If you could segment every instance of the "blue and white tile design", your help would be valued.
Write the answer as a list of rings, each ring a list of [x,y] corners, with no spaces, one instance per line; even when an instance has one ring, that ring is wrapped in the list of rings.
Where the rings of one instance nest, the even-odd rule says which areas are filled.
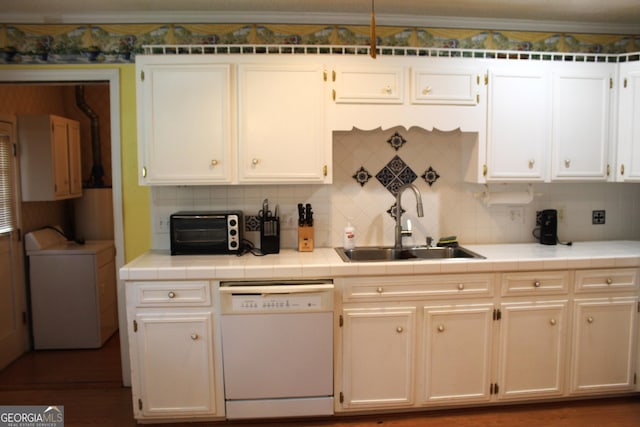
[[[375,175],[376,177],[381,184],[390,192],[395,196],[398,192],[399,188],[406,184],[413,183],[418,177],[415,172],[397,155]]]

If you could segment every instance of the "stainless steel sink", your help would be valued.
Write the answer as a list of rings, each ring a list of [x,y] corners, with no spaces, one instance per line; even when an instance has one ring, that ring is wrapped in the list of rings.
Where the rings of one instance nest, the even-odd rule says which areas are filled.
[[[424,247],[399,248],[389,247],[357,247],[353,249],[335,248],[344,262],[371,262],[394,261],[421,260],[465,259],[484,259],[485,257],[470,250],[462,247]]]

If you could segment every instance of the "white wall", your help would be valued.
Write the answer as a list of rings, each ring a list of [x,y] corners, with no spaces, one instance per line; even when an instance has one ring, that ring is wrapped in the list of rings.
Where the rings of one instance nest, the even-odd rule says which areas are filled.
[[[403,219],[411,219],[414,230],[413,237],[405,239],[405,243],[423,244],[427,235],[437,239],[444,236],[457,235],[461,244],[535,242],[531,233],[535,225],[535,212],[544,209],[561,209],[565,215],[558,225],[559,238],[563,241],[626,239],[640,239],[640,222],[636,219],[640,208],[640,184],[599,183],[535,184],[533,190],[536,196],[531,203],[523,205],[514,204],[485,206],[479,197],[485,189],[483,185],[464,183],[463,178],[462,149],[476,136],[459,132],[447,133],[417,129],[394,128],[386,130],[338,132],[334,133],[333,185],[152,187],[152,248],[169,249],[167,222],[170,213],[183,209],[242,209],[245,215],[256,215],[264,199],[268,198],[271,206],[279,205],[282,231],[281,248],[297,248],[297,203],[312,203],[314,212],[316,246],[342,246],[341,232],[348,218],[352,218],[357,234],[357,245],[391,245],[394,239],[394,221],[386,211],[396,202],[394,197],[374,176],[397,154],[419,177],[413,182],[421,190],[424,206],[424,217],[417,218],[413,192],[405,192],[402,199]],[[516,184],[490,185],[492,191],[527,191],[527,185]],[[397,130],[407,141],[397,152],[386,141]],[[372,177],[363,187],[352,177],[362,165]],[[421,176],[430,166],[441,176],[431,187]],[[606,210],[605,225],[592,225],[592,210]],[[259,245],[258,232],[248,232],[245,237]]]

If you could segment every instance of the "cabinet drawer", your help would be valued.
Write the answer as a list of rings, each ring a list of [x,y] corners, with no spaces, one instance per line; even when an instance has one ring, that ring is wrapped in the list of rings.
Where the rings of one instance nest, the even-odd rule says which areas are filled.
[[[171,281],[167,282],[137,282],[129,286],[136,286],[135,293],[135,306],[140,307],[169,306],[207,306],[211,305],[211,301],[210,286],[208,281]]]
[[[503,273],[501,281],[502,287],[502,295],[506,296],[523,295],[541,295],[564,294],[568,292],[569,275],[568,271],[545,271],[541,272]]]
[[[494,274],[467,274],[461,275],[428,276],[420,277],[390,277],[383,279],[379,277],[365,277],[348,279],[345,284],[343,295],[344,301],[368,300],[385,300],[412,299],[428,297],[491,296],[493,292]]]
[[[450,105],[477,105],[478,101],[476,96],[478,91],[477,89],[480,83],[480,75],[472,70],[461,70],[413,69],[412,74],[411,101],[414,104]]]
[[[575,279],[574,284],[576,293],[605,291],[609,292],[621,291],[621,292],[633,290],[637,285],[637,279],[638,269],[603,269],[601,270],[579,270],[575,272]]]

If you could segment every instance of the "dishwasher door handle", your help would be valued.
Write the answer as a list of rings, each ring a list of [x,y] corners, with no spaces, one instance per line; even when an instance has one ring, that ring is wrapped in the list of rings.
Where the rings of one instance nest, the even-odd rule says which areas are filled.
[[[260,295],[264,296],[280,294],[291,294],[314,293],[330,291],[334,289],[334,284],[294,285],[287,285],[259,286],[228,286],[220,288],[220,294],[244,295]]]

